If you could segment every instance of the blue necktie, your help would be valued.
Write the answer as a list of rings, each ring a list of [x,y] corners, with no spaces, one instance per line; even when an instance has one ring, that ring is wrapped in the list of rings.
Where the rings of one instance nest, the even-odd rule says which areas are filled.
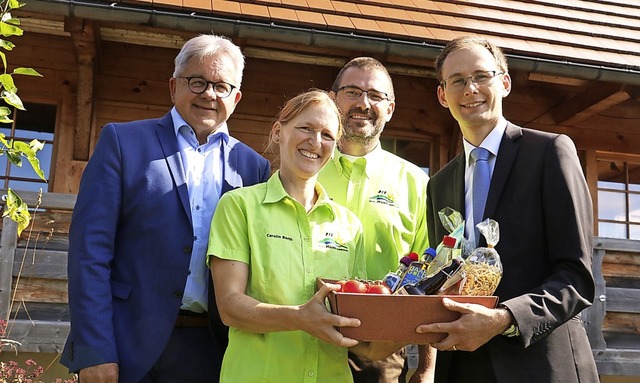
[[[491,154],[486,148],[478,147],[471,151],[471,157],[474,161],[472,191],[474,229],[476,244],[479,243],[480,234],[475,226],[482,221],[491,178],[491,174],[488,160],[489,160]]]

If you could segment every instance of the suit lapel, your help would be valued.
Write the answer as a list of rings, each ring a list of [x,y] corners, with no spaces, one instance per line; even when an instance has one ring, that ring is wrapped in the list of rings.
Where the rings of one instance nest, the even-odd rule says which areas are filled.
[[[466,164],[464,151],[456,157],[457,165],[454,171],[454,186],[453,195],[456,199],[453,208],[465,216],[465,168]]]
[[[522,129],[515,125],[508,123],[505,133],[502,138],[492,177],[490,188],[487,199],[484,216],[491,218],[494,214],[501,195],[507,181],[519,147],[519,138],[522,137]]]
[[[156,128],[156,132],[166,159],[171,175],[179,195],[181,202],[186,213],[191,221],[191,214],[189,204],[189,199],[188,188],[186,182],[184,170],[175,132],[173,128],[173,123],[170,114],[166,114],[159,122]]]

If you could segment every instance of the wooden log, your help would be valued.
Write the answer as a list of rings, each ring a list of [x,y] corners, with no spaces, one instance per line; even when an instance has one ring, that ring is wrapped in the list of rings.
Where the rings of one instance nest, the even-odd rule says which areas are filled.
[[[22,255],[17,255],[14,260],[13,271],[13,276],[17,277],[19,275],[24,281],[24,278],[38,278],[67,280],[67,264],[68,256],[66,251],[35,250],[23,253]]]
[[[640,315],[635,313],[631,313],[608,311],[603,322],[602,330],[605,332],[627,334],[633,334],[640,335]],[[639,342],[637,349],[640,349],[640,344]]]
[[[10,322],[10,332],[7,336],[11,339],[17,341],[21,344],[17,347],[17,352],[36,352],[59,353],[63,350],[64,344],[69,333],[70,326],[68,322],[46,321],[15,320]]]
[[[67,281],[65,280],[33,278],[14,278],[14,285],[16,290],[15,294],[14,305],[18,302],[39,302],[62,303],[68,303]]]

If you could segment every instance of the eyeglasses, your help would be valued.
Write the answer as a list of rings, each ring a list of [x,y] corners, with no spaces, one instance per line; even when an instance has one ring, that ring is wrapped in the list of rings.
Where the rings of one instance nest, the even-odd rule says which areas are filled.
[[[380,102],[384,100],[391,100],[387,94],[387,93],[375,90],[364,90],[356,86],[349,85],[351,86],[344,86],[339,88],[336,92],[342,92],[347,99],[352,100],[359,100],[362,95],[365,93],[370,103],[375,104]]]
[[[177,77],[187,80],[190,91],[196,94],[201,94],[207,91],[207,90],[211,84],[213,91],[216,96],[220,98],[224,98],[228,97],[236,86],[223,81],[217,82],[211,82],[199,77]]]
[[[478,71],[469,76],[460,76],[458,75],[450,77],[441,82],[441,85],[451,91],[459,91],[465,88],[469,80],[477,86],[487,86],[493,83],[497,75],[501,75],[505,72],[491,71]]]

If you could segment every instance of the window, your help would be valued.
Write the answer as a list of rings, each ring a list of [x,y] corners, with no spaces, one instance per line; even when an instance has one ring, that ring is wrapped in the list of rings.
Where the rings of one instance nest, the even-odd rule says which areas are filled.
[[[431,142],[403,139],[389,138],[381,137],[380,141],[383,149],[395,154],[402,158],[411,162],[419,167],[429,175],[429,164],[431,153]]]
[[[18,140],[26,142],[37,139],[44,144],[44,148],[36,154],[47,181],[50,175],[53,153],[54,133],[56,118],[56,106],[52,105],[29,103],[24,103],[26,111],[14,109],[11,116],[13,123],[7,124],[0,124],[0,132],[4,133],[7,140]],[[22,167],[14,166],[3,154],[0,158],[0,177],[1,187],[5,189],[10,187],[18,191],[32,191],[37,192],[40,188],[44,192],[48,191],[47,183],[38,177],[28,162],[24,158]]]
[[[640,157],[600,156],[597,161],[598,181],[597,207],[598,235],[602,237],[640,240]]]

